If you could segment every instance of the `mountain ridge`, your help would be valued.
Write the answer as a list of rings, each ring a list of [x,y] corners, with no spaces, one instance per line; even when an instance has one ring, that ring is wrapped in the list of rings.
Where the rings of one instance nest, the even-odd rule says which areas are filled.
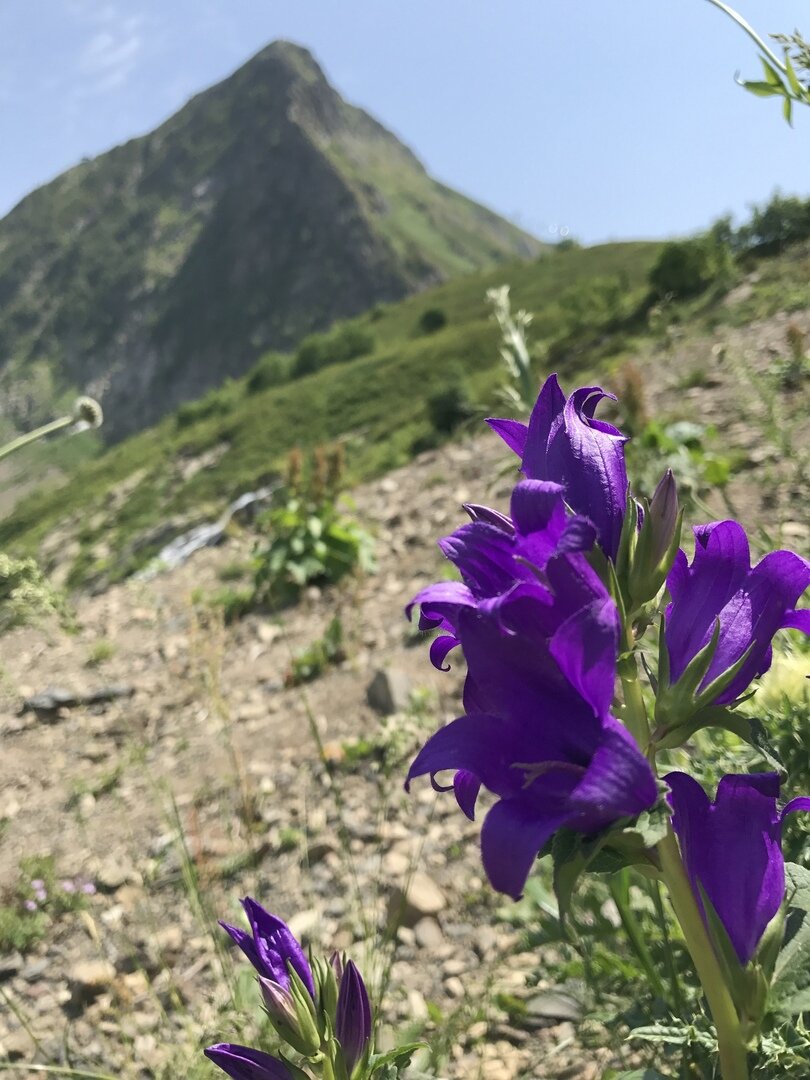
[[[540,243],[503,219],[431,178],[414,153],[364,110],[343,101],[306,48],[282,40],[268,45],[224,80],[197,94],[161,125],[61,174],[20,201],[0,223],[0,384],[7,421],[28,427],[63,396],[81,389],[102,397],[108,418],[107,437],[116,440],[155,421],[169,410],[231,377],[243,374],[264,350],[290,348],[309,332],[489,263],[539,253]]]

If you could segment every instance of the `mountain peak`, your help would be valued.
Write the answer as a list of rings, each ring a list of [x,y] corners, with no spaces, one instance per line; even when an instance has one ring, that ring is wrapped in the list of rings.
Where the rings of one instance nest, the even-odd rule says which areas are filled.
[[[160,127],[62,175],[17,206],[0,224],[0,390],[6,392],[5,413],[24,427],[67,391],[86,391],[103,398],[107,438],[129,434],[230,376],[242,374],[264,350],[292,348],[305,334],[447,278],[505,258],[535,255],[539,243],[501,218],[431,179],[416,158],[397,138],[364,111],[346,103],[328,81],[309,49],[280,39],[269,44],[224,81],[199,94]]]

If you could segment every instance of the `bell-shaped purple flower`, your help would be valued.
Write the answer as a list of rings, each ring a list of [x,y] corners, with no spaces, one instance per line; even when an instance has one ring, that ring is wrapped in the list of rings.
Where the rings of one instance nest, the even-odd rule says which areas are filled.
[[[717,644],[707,671],[698,688],[699,693],[745,657],[739,670],[711,703],[723,705],[732,702],[745,691],[753,679],[765,673],[771,665],[773,636],[782,628],[796,628],[810,634],[810,610],[795,610],[796,604],[810,584],[810,562],[793,552],[781,550],[769,553],[752,569],[747,536],[736,521],[722,521],[694,528],[696,550],[691,565],[683,551],[679,551],[666,583],[672,599],[665,613],[665,639],[668,656],[670,683],[675,685],[695,656],[710,644],[719,624]]]
[[[582,605],[593,583],[579,579],[576,562],[581,556],[556,555],[545,564],[546,586],[537,581],[522,583],[494,602],[460,604],[451,614],[453,633],[463,648],[468,667],[464,699],[466,714],[438,731],[419,752],[409,771],[407,784],[416,776],[454,770],[457,801],[471,817],[481,784],[499,798],[484,820],[481,842],[484,867],[493,887],[514,897],[520,896],[533,862],[546,841],[562,826],[590,835],[625,817],[633,817],[656,803],[657,787],[649,765],[623,727],[608,714],[614,684],[618,633],[615,609],[609,599]]]
[[[234,1080],[293,1080],[293,1074],[284,1062],[261,1051],[235,1044],[221,1043],[205,1048],[204,1052],[207,1057]]]
[[[518,593],[535,596],[540,602],[552,604],[552,587],[559,593],[555,609],[561,625],[584,608],[600,609],[607,624],[615,625],[616,641],[611,630],[604,639],[602,664],[591,665],[590,681],[599,692],[602,711],[606,711],[612,697],[618,629],[617,614],[605,588],[581,553],[590,550],[596,537],[592,525],[584,518],[567,516],[561,485],[531,480],[518,483],[512,492],[510,518],[482,507],[466,507],[474,520],[439,542],[440,549],[461,573],[462,582],[441,582],[421,590],[407,608],[408,615],[417,603],[421,607],[420,628],[438,628],[441,632],[431,645],[431,661],[441,668],[450,650],[460,643],[454,627],[462,610],[473,609],[496,613],[501,603]],[[572,623],[561,629],[561,638],[574,629]]]
[[[785,874],[781,843],[782,824],[786,814],[796,810],[810,810],[810,797],[793,799],[782,811],[778,811],[779,779],[775,773],[724,776],[717,788],[715,800],[711,801],[699,783],[684,773],[674,772],[666,776],[673,810],[673,827],[678,837],[685,865],[699,905],[703,907],[699,885],[717,913],[741,963],[745,965],[753,958],[763,934],[785,899]]]
[[[487,422],[521,458],[521,469],[527,478],[557,482],[564,486],[566,503],[578,514],[586,516],[596,527],[600,546],[607,556],[615,560],[619,545],[626,505],[628,485],[624,449],[627,437],[612,425],[595,418],[595,410],[601,400],[613,396],[596,387],[585,387],[575,390],[567,400],[559,385],[556,374],[551,374],[543,385],[527,426],[515,420],[491,419]]]
[[[340,1044],[347,1073],[350,1078],[356,1066],[361,1059],[371,1036],[372,1024],[371,1008],[367,991],[361,975],[353,961],[349,960],[341,967],[335,1026],[335,1033]]]
[[[290,967],[294,970],[313,999],[315,995],[314,981],[309,964],[300,945],[284,921],[268,912],[252,898],[248,897],[241,901],[251,929],[251,934],[223,922],[219,923],[243,951],[261,978],[270,981],[286,992],[290,989]]]

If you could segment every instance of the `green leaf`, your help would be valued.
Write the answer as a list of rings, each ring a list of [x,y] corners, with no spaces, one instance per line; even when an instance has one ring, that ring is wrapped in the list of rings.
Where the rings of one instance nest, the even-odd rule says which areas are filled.
[[[788,50],[785,50],[784,59],[785,68],[789,84],[794,94],[800,97],[803,95],[804,89],[797,76]]]
[[[781,88],[783,87],[781,76],[765,57],[760,57],[764,72],[766,81],[770,85]]]
[[[810,871],[804,867],[794,863],[785,863],[786,891],[786,901],[788,906],[806,912],[810,912]]]
[[[777,960],[771,990],[776,1010],[785,1015],[793,1015],[804,1010],[806,999],[810,994],[810,916],[805,916],[796,932],[784,946]]]
[[[369,1077],[385,1069],[379,1080],[385,1080],[389,1077],[393,1080],[399,1075],[399,1071],[408,1066],[414,1053],[421,1049],[428,1048],[426,1043],[411,1043],[391,1050],[371,1059],[369,1066]]]
[[[792,126],[792,101],[790,97],[786,95],[783,102],[783,115],[788,124]]]
[[[757,96],[766,97],[783,95],[785,92],[784,88],[775,86],[768,82],[746,81],[742,85],[747,90]]]
[[[582,849],[583,839],[581,835],[561,828],[555,836],[552,844],[553,876],[553,888],[557,899],[560,925],[564,925],[570,908],[572,895],[577,882],[588,864]]]

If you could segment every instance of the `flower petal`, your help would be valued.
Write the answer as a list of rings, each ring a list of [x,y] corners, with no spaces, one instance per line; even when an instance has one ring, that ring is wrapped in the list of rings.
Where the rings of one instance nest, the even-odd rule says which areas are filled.
[[[292,1075],[286,1065],[278,1059],[258,1050],[234,1044],[221,1043],[204,1048],[204,1054],[234,1080],[292,1080]]]
[[[487,418],[486,422],[494,432],[500,436],[509,448],[521,458],[524,454],[528,430],[526,425],[513,419],[493,418]]]
[[[456,772],[453,783],[456,801],[463,812],[471,821],[475,821],[475,808],[481,785],[479,778],[473,773],[463,769]]]
[[[517,900],[521,895],[534,861],[546,842],[566,821],[568,816],[557,800],[550,800],[550,804],[543,813],[536,802],[530,805],[518,798],[498,801],[489,811],[482,826],[481,839],[482,860],[487,875],[493,887]]]
[[[568,681],[591,706],[596,716],[603,718],[609,714],[614,692],[619,635],[619,617],[614,601],[606,597],[578,610],[562,623],[551,638],[550,651]]]

